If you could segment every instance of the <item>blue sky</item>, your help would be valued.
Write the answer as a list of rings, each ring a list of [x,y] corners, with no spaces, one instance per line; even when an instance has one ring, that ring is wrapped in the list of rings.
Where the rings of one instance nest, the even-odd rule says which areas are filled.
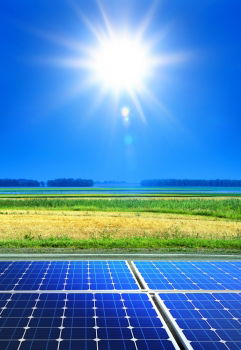
[[[241,27],[240,20],[241,2],[237,0],[207,0],[197,1],[189,0],[159,1],[154,8],[152,17],[143,37],[143,42],[149,42],[154,38],[158,38],[152,50],[154,54],[161,55],[183,53],[186,59],[156,68],[146,86],[161,105],[155,104],[148,96],[140,93],[139,98],[147,122],[141,118],[135,104],[127,92],[123,91],[116,102],[111,91],[97,104],[102,86],[94,84],[85,88],[84,82],[88,74],[85,69],[74,69],[55,64],[53,58],[76,57],[76,49],[68,44],[75,42],[91,47],[96,46],[96,39],[79,15],[80,11],[101,32],[105,27],[99,6],[95,0],[50,0],[10,0],[0,3],[1,54],[0,80],[1,98],[0,131],[0,177],[48,179],[59,177],[79,177],[100,180],[118,180],[137,181],[147,178],[241,178],[241,44]],[[115,31],[128,28],[129,34],[134,33],[146,17],[151,4],[150,0],[103,0],[102,5]],[[120,110],[127,105],[130,111],[128,128],[124,125]],[[76,88],[82,87],[79,92],[73,93]]]

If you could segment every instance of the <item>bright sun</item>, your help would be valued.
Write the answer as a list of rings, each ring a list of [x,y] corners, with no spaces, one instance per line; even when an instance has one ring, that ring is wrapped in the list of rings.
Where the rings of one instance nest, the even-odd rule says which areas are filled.
[[[151,59],[148,53],[148,51],[143,44],[127,36],[121,36],[116,35],[101,41],[99,47],[93,52],[93,64],[92,68],[96,79],[106,88],[118,91],[124,90],[128,91],[133,90],[139,90],[151,71]]]
[[[61,57],[50,58],[49,63],[81,71],[81,77],[71,89],[73,95],[83,91],[86,88],[96,86],[100,87],[93,102],[93,108],[96,108],[104,99],[107,95],[113,95],[113,101],[116,108],[122,98],[129,99],[140,117],[145,121],[146,119],[142,105],[144,100],[152,105],[162,109],[166,114],[166,109],[158,98],[156,98],[152,91],[154,78],[159,79],[165,78],[164,65],[176,64],[186,59],[186,53],[172,53],[158,52],[156,45],[159,45],[159,34],[163,39],[165,31],[148,38],[147,31],[155,12],[156,0],[144,18],[138,25],[131,29],[127,26],[116,28],[109,19],[101,3],[101,0],[97,0],[103,22],[101,27],[88,19],[76,5],[75,9],[78,16],[84,23],[89,31],[93,36],[95,40],[87,42],[70,39],[50,34],[49,39],[74,51],[74,55]],[[129,120],[129,109],[126,107],[120,112],[126,122]]]

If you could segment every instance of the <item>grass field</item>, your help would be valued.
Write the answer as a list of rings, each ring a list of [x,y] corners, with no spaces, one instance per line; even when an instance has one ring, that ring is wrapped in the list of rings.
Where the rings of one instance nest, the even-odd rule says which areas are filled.
[[[39,248],[48,247],[80,249],[164,249],[162,248],[181,250],[186,248],[211,250],[216,249],[239,252],[241,247],[241,200],[232,198],[222,199],[185,198],[149,199],[72,199],[34,198],[18,199],[0,199],[0,248]]]
[[[88,211],[99,211],[122,212],[135,212],[168,213],[190,215],[210,216],[218,218],[224,218],[236,220],[241,220],[241,199],[211,199],[207,200],[199,198],[200,199],[157,199],[150,199],[146,200],[138,199],[101,199],[50,199],[52,198],[44,199],[39,198],[37,199],[28,198],[26,199],[0,199],[0,210],[5,209],[27,209],[31,210],[36,209],[61,210]]]

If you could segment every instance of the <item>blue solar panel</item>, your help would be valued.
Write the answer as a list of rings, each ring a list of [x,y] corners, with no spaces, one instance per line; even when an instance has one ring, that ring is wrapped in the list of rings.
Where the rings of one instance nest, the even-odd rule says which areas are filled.
[[[146,283],[147,288],[161,290],[196,290],[200,289],[209,290],[241,290],[241,266],[240,262],[177,262],[140,261],[135,263],[135,264]]]
[[[0,300],[4,305],[1,310],[0,325],[0,349],[11,350],[35,350],[39,349],[58,350],[124,350],[173,350],[178,348],[173,338],[162,322],[147,294],[119,294],[86,293],[80,294],[72,293],[45,293],[41,294],[21,293],[1,293]]]
[[[0,262],[0,268],[2,272],[0,275],[0,290],[86,290],[131,290],[139,288],[129,268],[125,261],[40,261],[27,261],[23,262]]]
[[[186,293],[180,294],[174,293],[166,294],[162,293],[160,296],[182,333],[190,343],[194,350],[217,350],[241,350],[241,293]]]
[[[163,308],[170,310],[167,312],[188,346],[196,350],[241,350],[241,294],[230,292],[241,289],[241,262],[170,262],[146,261],[134,262],[140,274],[140,279],[150,293],[142,293],[134,276],[126,261],[12,261],[0,263],[0,290],[9,292],[0,292],[0,349],[13,350],[36,350],[40,349],[55,350],[135,350],[178,349],[176,343],[153,303],[150,292],[154,289],[159,290],[189,290],[189,293],[166,293],[160,295],[164,302]],[[229,293],[194,293],[194,290],[229,290]],[[103,290],[115,291],[115,293],[102,293]],[[84,293],[69,292],[76,290]],[[135,293],[127,293],[131,289]]]

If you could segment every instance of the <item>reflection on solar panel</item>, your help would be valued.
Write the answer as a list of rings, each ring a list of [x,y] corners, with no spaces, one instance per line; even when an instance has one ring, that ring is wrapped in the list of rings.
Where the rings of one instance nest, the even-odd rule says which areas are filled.
[[[241,293],[189,293],[165,294],[161,293],[160,297],[164,302],[164,304],[168,309],[182,333],[187,338],[194,350],[241,350]]]
[[[147,288],[161,290],[196,290],[200,289],[209,290],[239,290],[241,286],[241,263],[239,262],[181,262],[163,262],[137,261],[135,265],[146,282]]]
[[[139,288],[129,268],[125,261],[40,261],[23,261],[19,262],[0,262],[0,290],[131,290]]]
[[[150,298],[146,294],[108,293],[84,293],[80,294],[72,293],[19,293],[15,294],[7,293],[0,293],[1,310],[0,325],[0,349],[13,350],[35,350],[39,349],[56,350],[145,350],[173,350],[178,348],[169,330],[165,327]]]

